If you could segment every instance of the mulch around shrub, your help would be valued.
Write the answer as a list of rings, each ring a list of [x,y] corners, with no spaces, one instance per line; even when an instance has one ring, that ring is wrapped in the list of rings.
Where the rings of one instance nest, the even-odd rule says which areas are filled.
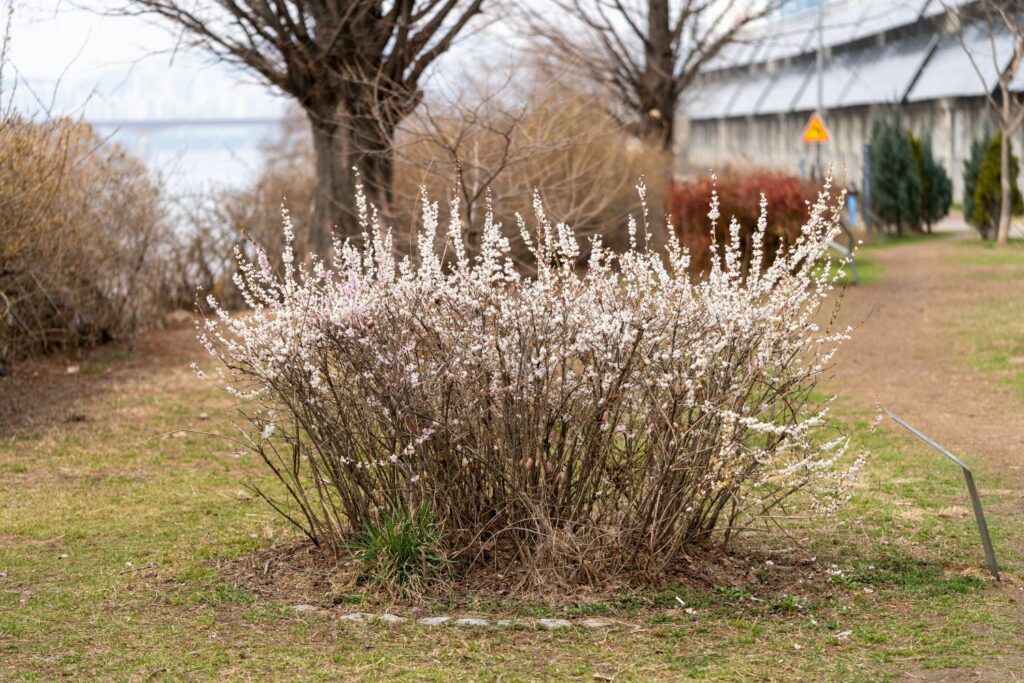
[[[304,540],[276,543],[233,558],[213,563],[218,575],[233,586],[265,599],[284,604],[311,604],[323,608],[339,610],[376,607],[402,607],[411,617],[428,615],[427,607],[442,604],[446,610],[528,610],[547,609],[559,612],[596,603],[646,604],[649,610],[680,605],[670,596],[691,591],[703,593],[716,590],[728,593],[730,586],[746,592],[757,585],[757,594],[750,599],[765,603],[798,593],[818,599],[831,597],[834,587],[823,564],[801,550],[783,546],[773,550],[757,542],[724,552],[717,545],[696,549],[654,584],[623,581],[596,585],[562,586],[521,590],[522,572],[515,571],[516,562],[509,557],[495,558],[450,582],[415,596],[394,596],[361,582],[358,567],[343,556],[339,557]]]

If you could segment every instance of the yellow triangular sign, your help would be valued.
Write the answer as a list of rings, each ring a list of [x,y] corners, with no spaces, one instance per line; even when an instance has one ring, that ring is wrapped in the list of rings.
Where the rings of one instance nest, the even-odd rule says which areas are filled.
[[[802,142],[807,143],[825,143],[831,140],[829,132],[820,116],[815,111],[812,115],[803,133]]]

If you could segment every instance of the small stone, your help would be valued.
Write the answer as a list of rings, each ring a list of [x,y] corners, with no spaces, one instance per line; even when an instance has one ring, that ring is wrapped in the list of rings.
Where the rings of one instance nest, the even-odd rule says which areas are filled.
[[[357,622],[361,622],[365,621],[373,616],[373,615],[366,613],[358,612],[354,612],[340,616],[340,620]]]
[[[599,619],[594,619],[590,618],[592,619],[587,619],[581,622],[581,625],[589,629],[599,629],[604,628],[610,625],[609,622],[604,621]]]
[[[297,612],[304,613],[308,613],[320,611],[315,605],[303,604],[293,605],[293,610]]]
[[[172,435],[173,438],[183,439],[188,437],[188,433],[184,431],[175,431]]]
[[[433,617],[428,617],[422,618],[417,621],[418,624],[428,626],[440,626],[450,621],[450,617],[442,616],[437,616]]]
[[[455,621],[455,625],[466,627],[485,627],[490,625],[487,620],[475,618],[461,618]]]
[[[408,620],[406,618],[401,616],[389,613],[385,613],[379,617],[381,621],[398,624],[399,623],[404,623]]]
[[[80,366],[72,365],[73,366],[68,366],[66,370],[66,374],[71,375],[75,375],[79,374],[80,370]]]
[[[573,624],[569,621],[564,619],[539,619],[537,622],[538,625],[548,630],[553,630],[566,628],[570,628]]]

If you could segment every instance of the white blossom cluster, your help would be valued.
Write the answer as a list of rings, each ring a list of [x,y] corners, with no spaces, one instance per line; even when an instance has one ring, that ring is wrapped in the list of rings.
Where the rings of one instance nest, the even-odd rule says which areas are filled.
[[[273,272],[263,251],[253,264],[241,257],[237,281],[250,310],[236,315],[216,306],[199,337],[223,367],[218,371],[253,423],[252,444],[279,476],[287,494],[271,502],[318,543],[336,543],[384,510],[428,504],[453,554],[473,560],[484,547],[505,547],[534,571],[568,566],[572,572],[656,571],[670,563],[684,546],[755,523],[796,493],[826,512],[842,501],[861,460],[845,465],[846,439],[825,436],[828,409],[811,392],[846,333],[819,328],[820,309],[833,287],[831,269],[820,267],[839,224],[826,184],[797,240],[769,260],[762,251],[769,218],[764,198],[753,241],[744,247],[734,221],[729,244],[715,244],[712,271],[700,281],[689,276],[689,255],[672,238],[663,254],[635,246],[648,220],[629,221],[630,250],[616,255],[594,240],[585,268],[578,267],[581,246],[570,226],[550,222],[537,198],[532,222],[519,219],[518,231],[535,258],[535,272],[527,276],[514,267],[504,229],[487,215],[477,254],[466,249],[457,201],[443,230],[438,204],[425,200],[415,254],[398,258],[391,233],[361,197],[362,247],[336,242],[331,260],[297,263],[291,249],[293,229],[286,213],[283,272]],[[720,220],[717,196],[711,196],[711,225]]]

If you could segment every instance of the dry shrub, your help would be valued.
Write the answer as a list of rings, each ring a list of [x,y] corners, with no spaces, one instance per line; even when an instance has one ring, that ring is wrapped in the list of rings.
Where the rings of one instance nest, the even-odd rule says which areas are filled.
[[[140,162],[127,155],[122,149],[99,138],[88,125],[68,120],[35,122],[10,114],[0,121],[0,216],[4,217],[0,238],[0,287],[10,307],[0,322],[0,360],[18,358],[30,353],[79,347],[128,336],[163,310],[167,228],[157,185]]]
[[[280,272],[258,246],[253,262],[242,260],[239,281],[250,310],[235,316],[210,299],[217,316],[206,321],[200,339],[218,363],[219,380],[241,402],[253,449],[271,468],[282,488],[260,493],[316,544],[340,553],[362,534],[422,514],[431,531],[426,549],[409,534],[388,534],[388,566],[415,567],[428,556],[445,558],[457,575],[491,557],[506,576],[519,575],[525,585],[554,587],[628,577],[657,582],[683,553],[698,552],[701,544],[766,522],[782,504],[828,513],[845,499],[848,480],[860,465],[840,466],[847,442],[826,430],[826,409],[812,391],[846,334],[820,330],[814,319],[832,287],[827,272],[815,266],[838,230],[838,209],[822,194],[798,236],[762,269],[760,244],[769,228],[763,213],[754,232],[753,269],[743,267],[737,226],[703,282],[689,277],[689,255],[673,240],[666,255],[634,247],[643,228],[630,220],[627,251],[618,255],[594,240],[585,270],[574,268],[583,246],[570,227],[550,222],[538,201],[533,225],[520,224],[521,239],[533,252],[536,274],[521,274],[502,228],[485,217],[479,257],[469,257],[456,202],[444,229],[437,204],[424,202],[415,258],[396,258],[393,238],[361,203],[366,248],[338,244],[329,263],[296,264],[289,220]]]
[[[488,191],[519,267],[531,267],[529,254],[515,228],[517,212],[528,216],[533,210],[532,192],[536,189],[548,209],[572,223],[580,236],[602,234],[605,244],[619,250],[626,249],[625,221],[636,202],[636,183],[643,177],[648,185],[648,200],[655,206],[662,206],[669,161],[666,155],[624,135],[620,127],[593,98],[563,94],[558,97],[534,94],[512,103],[495,96],[481,95],[470,102],[434,103],[418,111],[399,131],[395,146],[396,174],[393,204],[384,213],[389,224],[410,227],[395,230],[395,245],[400,253],[414,253],[421,189],[433,196],[460,200],[465,244],[472,255],[478,249],[484,218],[483,206]],[[218,191],[189,209],[191,241],[180,264],[184,292],[198,288],[215,294],[224,306],[235,307],[243,302],[231,279],[234,269],[234,248],[250,249],[243,236],[266,246],[271,264],[280,265],[280,248],[272,248],[279,233],[282,201],[299,227],[293,249],[304,259],[309,239],[302,227],[312,226],[314,165],[308,125],[299,117],[291,117],[277,138],[264,145],[261,174],[251,186]],[[589,247],[585,245],[579,261],[584,262]]]
[[[648,203],[661,208],[671,163],[669,155],[624,133],[621,126],[595,97],[575,94],[563,84],[553,82],[543,89],[525,94],[520,102],[510,104],[497,95],[480,95],[470,103],[437,104],[418,113],[401,132],[396,146],[398,158],[395,192],[399,208],[413,207],[422,187],[432,197],[459,200],[467,251],[476,254],[483,229],[486,198],[490,196],[495,221],[505,226],[517,264],[531,266],[529,251],[515,228],[517,214],[532,215],[535,190],[547,210],[569,224],[585,242],[579,258],[582,265],[589,254],[585,238],[601,234],[605,245],[619,252],[627,249],[626,218],[636,206],[636,184],[642,178],[648,189]],[[410,226],[411,215],[398,212],[397,223]]]
[[[763,193],[770,208],[769,227],[760,246],[766,255],[766,263],[770,264],[779,251],[787,247],[798,237],[807,212],[808,203],[814,200],[816,193],[814,186],[797,177],[775,172],[761,172],[741,173],[731,172],[716,179],[709,177],[673,184],[668,193],[668,208],[678,239],[690,250],[692,257],[691,267],[694,273],[705,274],[709,271],[712,257],[712,242],[725,243],[729,240],[728,223],[721,222],[714,233],[707,230],[707,219],[712,191],[717,192],[723,216],[736,219],[740,225],[741,249],[744,261],[749,263],[755,245],[753,239],[761,209],[761,197]]]

